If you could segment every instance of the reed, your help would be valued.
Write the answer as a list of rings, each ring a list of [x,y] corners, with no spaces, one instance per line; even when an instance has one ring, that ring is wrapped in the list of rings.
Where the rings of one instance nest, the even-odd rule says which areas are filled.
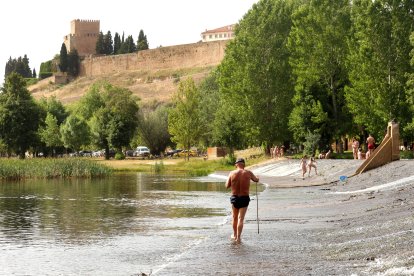
[[[74,177],[85,178],[91,178],[107,176],[112,173],[112,169],[106,166],[90,160],[74,158],[63,159],[35,158],[37,159],[27,159],[23,160],[15,159],[0,159],[0,179],[7,180],[16,180],[36,178],[70,178]]]

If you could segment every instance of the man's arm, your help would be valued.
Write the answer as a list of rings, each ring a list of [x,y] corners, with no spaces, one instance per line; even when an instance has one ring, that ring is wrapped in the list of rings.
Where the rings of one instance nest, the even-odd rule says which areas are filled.
[[[228,177],[227,181],[226,182],[226,187],[227,189],[231,187],[231,180],[232,172],[231,172]]]
[[[252,180],[255,182],[259,182],[259,178],[257,177],[250,171],[251,179]]]

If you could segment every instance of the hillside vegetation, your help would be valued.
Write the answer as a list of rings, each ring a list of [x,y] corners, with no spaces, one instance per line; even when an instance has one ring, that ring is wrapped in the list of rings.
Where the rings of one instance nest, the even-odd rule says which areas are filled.
[[[52,82],[53,78],[48,78],[40,81],[36,84],[28,87],[29,90],[36,99],[43,97],[47,97],[54,96],[64,104],[69,104],[78,101],[87,91],[90,86],[97,81],[101,80],[105,80],[116,86],[129,89],[135,95],[139,97],[142,103],[147,103],[153,101],[164,102],[169,102],[172,94],[176,91],[179,81],[186,78],[191,77],[198,83],[207,76],[214,67],[208,67],[190,68],[175,70],[169,70],[147,71],[140,70],[117,72],[110,74],[93,77],[80,77],[73,81],[65,85],[57,85]]]

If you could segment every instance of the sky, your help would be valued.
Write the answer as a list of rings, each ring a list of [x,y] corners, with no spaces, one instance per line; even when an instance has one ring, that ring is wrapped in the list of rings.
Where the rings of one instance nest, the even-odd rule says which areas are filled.
[[[41,63],[52,59],[60,50],[64,36],[70,33],[70,22],[75,19],[92,20],[100,20],[100,29],[104,34],[111,30],[112,37],[117,31],[121,36],[124,31],[125,36],[132,35],[136,43],[141,28],[147,37],[150,49],[160,46],[168,46],[195,43],[201,40],[201,33],[207,29],[213,29],[239,22],[257,0],[136,0],[101,1],[91,0],[74,0],[68,1],[38,0],[2,0],[0,4],[0,34],[2,38],[0,45],[0,86],[3,86],[5,65],[10,57],[15,58],[22,57],[26,54],[29,59],[29,65],[31,69],[35,68],[38,74]]]

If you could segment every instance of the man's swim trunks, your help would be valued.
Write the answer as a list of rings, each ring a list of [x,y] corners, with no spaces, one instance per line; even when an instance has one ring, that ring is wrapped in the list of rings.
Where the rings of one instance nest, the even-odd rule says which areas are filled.
[[[374,149],[375,145],[374,147],[374,144],[368,144],[368,149]]]
[[[236,209],[245,208],[243,207],[248,207],[250,201],[250,197],[248,196],[241,196],[233,195],[230,197],[230,201]]]

